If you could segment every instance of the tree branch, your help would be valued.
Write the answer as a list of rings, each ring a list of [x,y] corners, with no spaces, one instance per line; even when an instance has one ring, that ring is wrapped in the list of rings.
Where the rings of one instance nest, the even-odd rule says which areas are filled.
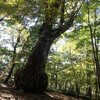
[[[83,0],[81,3],[79,8],[77,8],[77,10],[72,12],[70,17],[68,21],[64,23],[63,27],[60,27],[60,26],[56,29],[52,31],[55,33],[54,35],[53,33],[53,37],[55,37],[55,38],[59,36],[71,27],[75,18],[76,18],[78,13],[81,8],[83,3],[84,3],[85,0]],[[54,31],[55,31],[56,32],[54,32]]]
[[[60,23],[60,27],[63,27],[64,20],[64,16],[65,4],[65,0],[62,1],[61,12],[61,16],[60,20],[61,18]]]
[[[68,21],[67,21],[63,27],[64,28],[63,31],[66,31],[66,29],[70,28],[73,23],[74,19],[76,18],[78,13],[81,8],[83,3],[84,3],[85,0],[83,0],[80,6],[76,11],[72,12],[71,16]],[[66,28],[66,26],[67,26],[67,27]],[[68,26],[69,26],[69,27],[68,28]]]

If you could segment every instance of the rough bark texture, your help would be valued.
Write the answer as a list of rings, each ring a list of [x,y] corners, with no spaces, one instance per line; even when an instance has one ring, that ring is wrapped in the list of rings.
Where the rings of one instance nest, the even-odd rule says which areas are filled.
[[[26,92],[40,93],[44,92],[47,88],[48,82],[48,78],[45,72],[45,66],[49,50],[51,45],[53,41],[54,40],[48,39],[45,38],[45,37],[41,37],[43,38],[39,39],[32,51],[32,53],[29,57],[28,62],[25,66],[25,67],[20,70],[20,71],[15,74],[15,84],[17,88],[21,88],[20,87]]]

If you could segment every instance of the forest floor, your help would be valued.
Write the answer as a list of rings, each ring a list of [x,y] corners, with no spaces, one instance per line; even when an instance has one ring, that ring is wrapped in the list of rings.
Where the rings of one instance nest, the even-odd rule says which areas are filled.
[[[78,98],[80,99],[74,97],[68,96],[55,92],[45,92],[45,94],[35,94],[25,93],[21,90],[17,90],[13,88],[9,87],[4,84],[0,83],[0,100],[84,100],[82,99]]]

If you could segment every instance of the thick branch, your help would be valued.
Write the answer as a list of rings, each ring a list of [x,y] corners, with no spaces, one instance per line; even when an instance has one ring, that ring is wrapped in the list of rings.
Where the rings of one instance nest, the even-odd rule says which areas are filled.
[[[78,13],[81,8],[83,3],[84,3],[85,0],[83,0],[79,8],[78,7],[76,11],[72,11],[72,13],[68,21],[64,23],[66,24],[64,25],[63,26],[63,33],[65,31],[72,26],[74,20],[77,16]]]
[[[59,24],[59,27],[57,29],[53,30],[53,34],[54,32],[53,37],[55,37],[55,38],[59,36],[71,27],[73,24],[74,19],[76,18],[78,13],[81,8],[83,3],[84,3],[85,0],[83,0],[82,3],[81,3],[79,8],[77,8],[77,10],[72,12],[72,13],[68,21],[64,23],[63,27],[62,28]]]

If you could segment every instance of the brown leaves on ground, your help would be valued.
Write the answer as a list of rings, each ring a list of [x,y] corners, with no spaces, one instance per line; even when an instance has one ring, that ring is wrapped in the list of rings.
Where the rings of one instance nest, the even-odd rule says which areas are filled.
[[[1,83],[0,84],[0,100],[81,100],[83,99],[78,99],[73,97],[67,96],[59,93],[53,92],[45,92],[45,94],[39,94],[25,93],[21,90],[16,90],[12,88],[10,88],[7,86]]]

